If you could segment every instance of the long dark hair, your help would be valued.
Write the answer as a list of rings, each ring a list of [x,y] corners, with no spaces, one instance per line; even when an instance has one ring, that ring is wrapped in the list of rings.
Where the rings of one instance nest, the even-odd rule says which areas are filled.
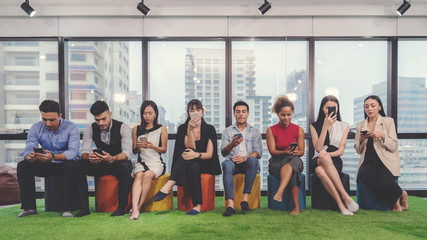
[[[366,98],[365,98],[364,102],[365,104],[366,100],[371,99],[376,100],[379,104],[381,108],[379,111],[379,113],[382,117],[386,117],[386,116],[383,105],[381,100],[378,96],[374,95],[371,95]],[[364,118],[366,119],[368,117],[365,111],[364,112]]]
[[[158,126],[158,108],[155,102],[150,100],[147,100],[143,102],[140,108],[140,112],[141,122],[140,127],[143,131],[144,130],[147,124],[144,119],[143,116],[143,114],[145,110],[148,106],[150,106],[154,109],[156,116],[153,122],[153,126],[154,128]]]
[[[196,107],[196,109],[200,109],[203,110],[203,105],[201,101],[197,99],[192,99],[187,105],[187,117],[186,122],[190,121],[191,119],[190,120],[190,115],[189,111],[194,107]],[[203,117],[202,120],[203,122]]]
[[[339,121],[341,121],[340,110],[339,101],[335,96],[331,95],[324,96],[321,102],[316,123],[321,123],[322,125],[325,118],[326,117],[324,112],[323,109],[325,105],[328,101],[332,101],[336,103],[337,103],[337,108],[338,108],[336,113],[338,122]]]

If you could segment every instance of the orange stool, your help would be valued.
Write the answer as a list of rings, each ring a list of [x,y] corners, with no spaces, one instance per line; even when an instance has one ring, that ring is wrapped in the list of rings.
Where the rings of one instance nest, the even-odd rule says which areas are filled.
[[[150,211],[154,211],[171,210],[173,206],[173,194],[169,194],[166,198],[162,200],[157,202],[153,202],[153,198],[155,194],[156,193],[165,185],[168,180],[169,180],[170,176],[169,174],[164,174],[158,178],[151,181],[151,185],[150,190],[144,203],[142,206],[142,211],[148,212]]]
[[[117,209],[118,205],[118,179],[113,175],[106,175],[99,178],[95,178],[95,207],[96,211],[101,212],[113,212]],[[126,211],[131,208],[131,193],[129,193],[128,198],[128,203],[126,207]]]
[[[243,195],[245,176],[245,174],[236,174],[233,176],[234,182],[234,208],[237,209],[241,209],[240,203],[241,203]],[[260,189],[260,176],[261,175],[257,174],[252,187],[251,193],[248,200],[249,208],[252,209],[260,208],[260,198],[261,194]],[[225,192],[224,194],[224,207],[227,207],[227,202],[225,199]]]
[[[215,209],[215,176],[210,174],[201,174],[202,197],[203,204],[201,206],[201,212]],[[189,211],[193,209],[193,205],[191,199],[190,193],[188,187],[184,186],[185,187],[178,187],[177,197],[178,199],[178,209],[184,211]]]

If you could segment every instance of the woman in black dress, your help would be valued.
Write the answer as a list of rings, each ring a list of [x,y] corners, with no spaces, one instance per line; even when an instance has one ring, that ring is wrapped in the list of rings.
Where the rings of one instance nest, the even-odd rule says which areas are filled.
[[[188,116],[186,122],[179,126],[176,139],[175,145],[170,179],[155,196],[153,200],[158,201],[162,200],[171,192],[174,185],[182,186],[188,185],[192,201],[194,208],[190,211],[186,215],[195,215],[199,213],[202,202],[201,177],[202,173],[217,175],[221,174],[221,170],[217,150],[217,146],[216,131],[214,126],[207,124],[203,118],[204,109],[202,103],[196,99],[192,99],[187,105],[187,112]]]

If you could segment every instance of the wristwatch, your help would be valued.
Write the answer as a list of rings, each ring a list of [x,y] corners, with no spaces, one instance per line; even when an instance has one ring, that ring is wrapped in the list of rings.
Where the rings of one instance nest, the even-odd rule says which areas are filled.
[[[55,157],[55,156],[52,152],[52,159],[50,161],[52,162],[56,160]]]
[[[201,159],[202,155],[202,153],[199,153],[199,159]]]

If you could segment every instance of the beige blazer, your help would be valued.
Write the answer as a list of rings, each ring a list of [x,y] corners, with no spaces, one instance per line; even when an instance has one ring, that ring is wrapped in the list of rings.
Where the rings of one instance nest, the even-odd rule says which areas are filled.
[[[393,119],[388,117],[383,117],[379,115],[375,127],[375,131],[382,131],[385,135],[385,139],[384,141],[380,138],[373,139],[373,145],[376,152],[380,159],[390,172],[396,177],[400,176],[400,167],[401,163],[398,151],[398,143],[395,125]],[[356,130],[356,134],[355,138],[354,147],[357,153],[361,155],[360,160],[358,166],[358,170],[362,164],[364,160],[366,149],[368,139],[365,139],[361,144],[359,140],[360,136],[360,131],[367,130],[367,125],[368,121],[365,119],[357,124]],[[357,172],[356,177],[357,179]]]

